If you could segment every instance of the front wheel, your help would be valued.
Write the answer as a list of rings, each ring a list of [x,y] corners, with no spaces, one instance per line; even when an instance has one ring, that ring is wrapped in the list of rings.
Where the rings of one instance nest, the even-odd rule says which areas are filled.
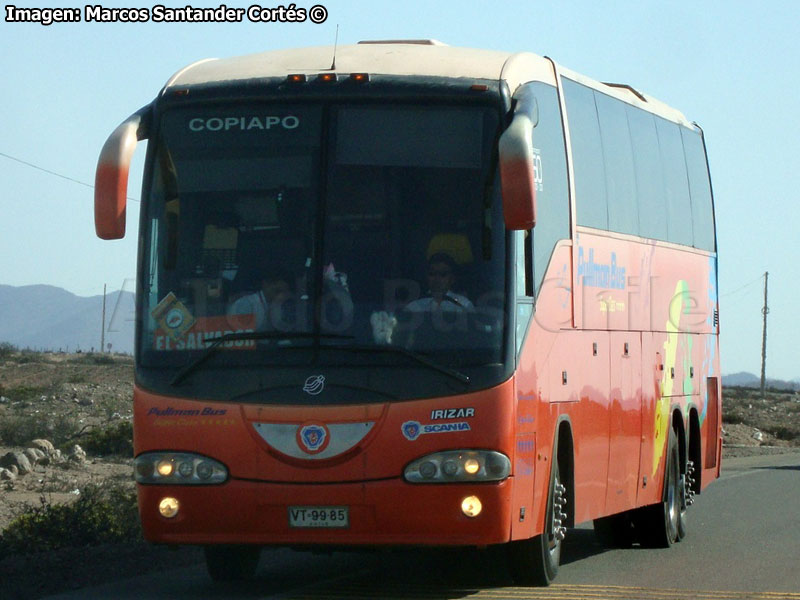
[[[245,580],[251,579],[254,575],[258,566],[261,550],[260,546],[244,545],[215,545],[204,547],[207,570],[212,580],[222,582]]]
[[[565,523],[567,516],[564,510],[566,503],[566,490],[560,479],[558,463],[554,460],[552,468],[545,517],[545,524],[543,533],[532,538],[513,542],[509,546],[511,570],[515,581],[521,585],[538,586],[547,586],[554,580],[558,572],[563,539],[566,533]]]

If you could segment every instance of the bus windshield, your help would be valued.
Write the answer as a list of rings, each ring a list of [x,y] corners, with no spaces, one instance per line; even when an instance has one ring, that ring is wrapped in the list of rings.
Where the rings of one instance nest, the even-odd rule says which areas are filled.
[[[162,114],[149,161],[150,184],[143,229],[139,354],[141,366],[180,370],[197,359],[217,337],[234,334],[201,368],[213,370],[216,382],[228,372],[319,365],[335,368],[406,366],[428,363],[467,374],[502,362],[505,326],[505,235],[492,152],[500,123],[497,109],[474,106],[375,104],[318,104],[287,105],[263,104],[216,104],[168,109]],[[422,363],[402,359],[412,353],[424,359]]]

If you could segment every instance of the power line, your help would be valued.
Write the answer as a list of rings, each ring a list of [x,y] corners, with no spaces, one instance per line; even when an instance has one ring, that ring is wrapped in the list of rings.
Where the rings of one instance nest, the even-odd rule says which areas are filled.
[[[0,156],[4,157],[27,166],[49,174],[69,181],[89,188],[94,189],[95,186],[73,178],[50,170],[35,164],[26,161],[0,151]],[[128,196],[128,200],[139,202],[138,199]]]
[[[764,275],[759,275],[758,277],[751,281],[730,292],[720,295],[720,298],[724,298],[735,294],[761,281]]]

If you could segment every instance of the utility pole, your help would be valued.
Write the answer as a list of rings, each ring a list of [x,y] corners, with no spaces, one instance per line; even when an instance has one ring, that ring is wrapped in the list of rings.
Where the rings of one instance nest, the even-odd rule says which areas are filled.
[[[762,399],[766,399],[766,352],[767,330],[767,317],[769,310],[767,301],[768,285],[768,272],[765,272],[764,295],[764,304],[762,309],[763,319],[762,350],[761,377],[761,393]]]
[[[103,302],[102,309],[102,323],[101,336],[100,351],[101,353],[105,352],[104,348],[105,348],[104,336],[105,332],[105,324],[106,302],[106,284],[104,284]],[[763,374],[762,376],[762,389],[763,387]]]

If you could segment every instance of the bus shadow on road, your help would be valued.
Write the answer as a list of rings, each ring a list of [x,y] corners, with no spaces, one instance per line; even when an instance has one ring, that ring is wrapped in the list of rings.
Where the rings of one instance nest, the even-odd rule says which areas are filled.
[[[593,529],[589,528],[587,529],[569,529],[564,541],[560,561],[562,565],[573,563],[601,554],[610,549],[600,543],[595,534]]]
[[[800,471],[800,463],[795,465],[782,465],[764,466],[756,467],[757,470],[769,470],[792,471]]]
[[[272,552],[266,551],[262,557],[262,567],[254,581],[233,583],[212,583],[194,591],[207,598],[262,598],[265,593],[276,594],[288,600],[294,598],[313,599],[348,598],[352,600],[407,597],[423,597],[455,600],[470,597],[484,590],[517,587],[509,569],[506,548],[498,545],[482,549],[438,548],[367,552],[337,552],[323,556],[287,550]],[[592,528],[569,529],[562,548],[561,565],[567,565],[608,551],[597,539]]]

